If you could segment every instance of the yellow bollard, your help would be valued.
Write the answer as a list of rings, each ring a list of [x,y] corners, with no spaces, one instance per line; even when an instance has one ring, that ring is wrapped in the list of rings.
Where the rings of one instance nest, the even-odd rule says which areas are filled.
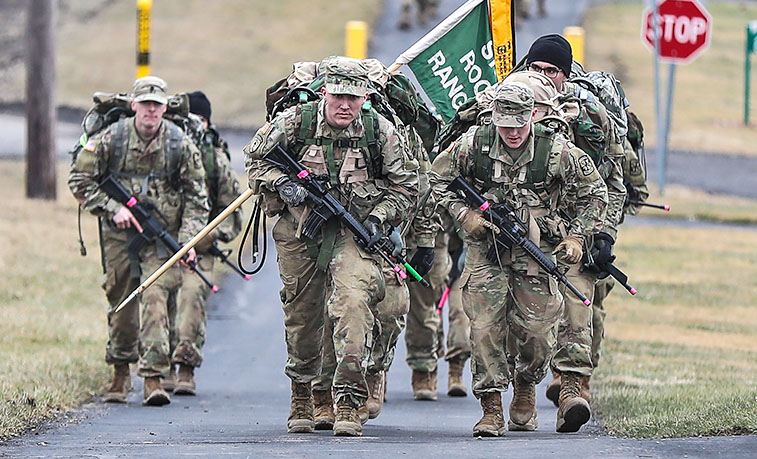
[[[362,21],[349,21],[346,25],[346,35],[345,56],[360,59],[365,59],[367,52],[367,24]]]
[[[138,79],[144,76],[150,75],[149,53],[150,45],[150,32],[151,16],[152,0],[137,0],[137,70],[136,74]]]
[[[571,45],[572,49],[573,59],[583,65],[584,65],[585,32],[582,27],[574,26],[569,27],[565,27],[562,34]]]

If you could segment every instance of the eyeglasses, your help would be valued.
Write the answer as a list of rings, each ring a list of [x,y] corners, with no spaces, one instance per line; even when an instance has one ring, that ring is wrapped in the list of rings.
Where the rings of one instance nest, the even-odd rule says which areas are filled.
[[[552,78],[556,76],[556,75],[562,70],[556,67],[542,67],[532,62],[529,66],[529,70],[535,72],[542,73],[548,77]]]

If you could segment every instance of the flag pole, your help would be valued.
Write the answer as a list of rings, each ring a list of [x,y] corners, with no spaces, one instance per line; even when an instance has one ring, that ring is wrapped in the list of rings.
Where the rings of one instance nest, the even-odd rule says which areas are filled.
[[[151,285],[166,271],[180,259],[200,241],[248,199],[254,194],[253,189],[248,189],[238,197],[205,227],[169,259],[135,289],[115,310],[116,314],[119,311]]]

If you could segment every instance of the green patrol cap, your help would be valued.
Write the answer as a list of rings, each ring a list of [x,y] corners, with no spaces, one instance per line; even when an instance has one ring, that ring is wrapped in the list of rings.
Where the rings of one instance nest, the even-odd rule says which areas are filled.
[[[167,94],[167,83],[162,79],[155,76],[146,76],[136,80],[134,83],[133,92],[134,102],[153,101],[162,104],[167,104],[168,99]]]
[[[502,127],[523,127],[528,123],[531,117],[534,106],[534,93],[529,87],[522,83],[518,82],[509,83],[505,82],[497,89],[492,102],[492,121],[494,125]]]
[[[356,59],[339,56],[324,59],[318,69],[326,75],[325,80],[326,91],[332,94],[347,94],[357,96],[365,96],[369,91],[368,69],[362,61]]]

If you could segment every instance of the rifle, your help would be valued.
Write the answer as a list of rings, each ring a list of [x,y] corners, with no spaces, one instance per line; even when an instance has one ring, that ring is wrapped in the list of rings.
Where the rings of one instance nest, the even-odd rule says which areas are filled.
[[[242,272],[237,265],[236,265],[229,260],[228,257],[231,252],[231,250],[222,251],[215,243],[208,248],[208,254],[216,257],[233,269],[237,273],[241,276],[246,280],[250,280],[251,276]]]
[[[407,271],[425,287],[431,287],[402,256],[395,257],[399,264],[395,263],[390,257],[396,246],[385,235],[381,234],[379,240],[371,248],[367,247],[372,236],[365,227],[329,192],[333,189],[329,186],[328,179],[312,176],[308,170],[301,165],[285,150],[280,145],[276,145],[263,159],[267,161],[287,174],[296,176],[297,183],[304,187],[308,194],[307,198],[310,202],[310,212],[303,225],[302,235],[313,240],[317,235],[322,225],[331,218],[335,217],[352,232],[359,247],[369,253],[378,253],[403,280],[408,275],[400,269],[400,265],[404,266]]]
[[[572,284],[558,268],[556,264],[535,244],[528,237],[528,231],[526,225],[516,216],[514,211],[506,204],[499,205],[495,208],[469,184],[462,177],[458,177],[448,185],[447,190],[457,193],[462,192],[466,202],[480,209],[486,219],[492,222],[500,231],[494,236],[494,244],[487,255],[487,259],[496,260],[501,249],[519,246],[544,270],[566,286],[572,292],[587,306],[591,305],[591,301]]]
[[[155,239],[160,240],[171,252],[176,253],[181,249],[181,245],[172,237],[161,223],[149,210],[155,207],[151,204],[144,204],[140,202],[133,196],[117,181],[109,174],[99,183],[99,188],[109,196],[128,208],[143,228],[143,232],[137,234],[129,241],[127,250],[131,253],[138,254],[143,247]],[[219,289],[200,271],[195,262],[187,263],[191,271],[195,272],[214,293]],[[186,254],[182,259],[186,260]]]
[[[656,204],[638,200],[626,199],[626,204],[631,205],[644,206],[658,209],[666,211],[670,211],[670,206],[666,204]]]
[[[589,270],[595,272],[601,280],[609,275],[618,281],[631,295],[635,295],[637,291],[635,288],[628,284],[628,276],[616,267],[613,263],[615,259],[615,255],[611,255],[607,262],[603,263],[597,263],[591,259],[591,252],[585,257],[589,259],[582,265],[581,270]]]
[[[445,289],[436,308],[437,315],[441,315],[445,303],[447,302],[451,288],[454,283],[461,275],[462,271],[460,262],[462,257],[462,266],[464,266],[464,261],[467,250],[464,246],[452,253],[452,260],[453,264],[449,274],[448,284]]]

